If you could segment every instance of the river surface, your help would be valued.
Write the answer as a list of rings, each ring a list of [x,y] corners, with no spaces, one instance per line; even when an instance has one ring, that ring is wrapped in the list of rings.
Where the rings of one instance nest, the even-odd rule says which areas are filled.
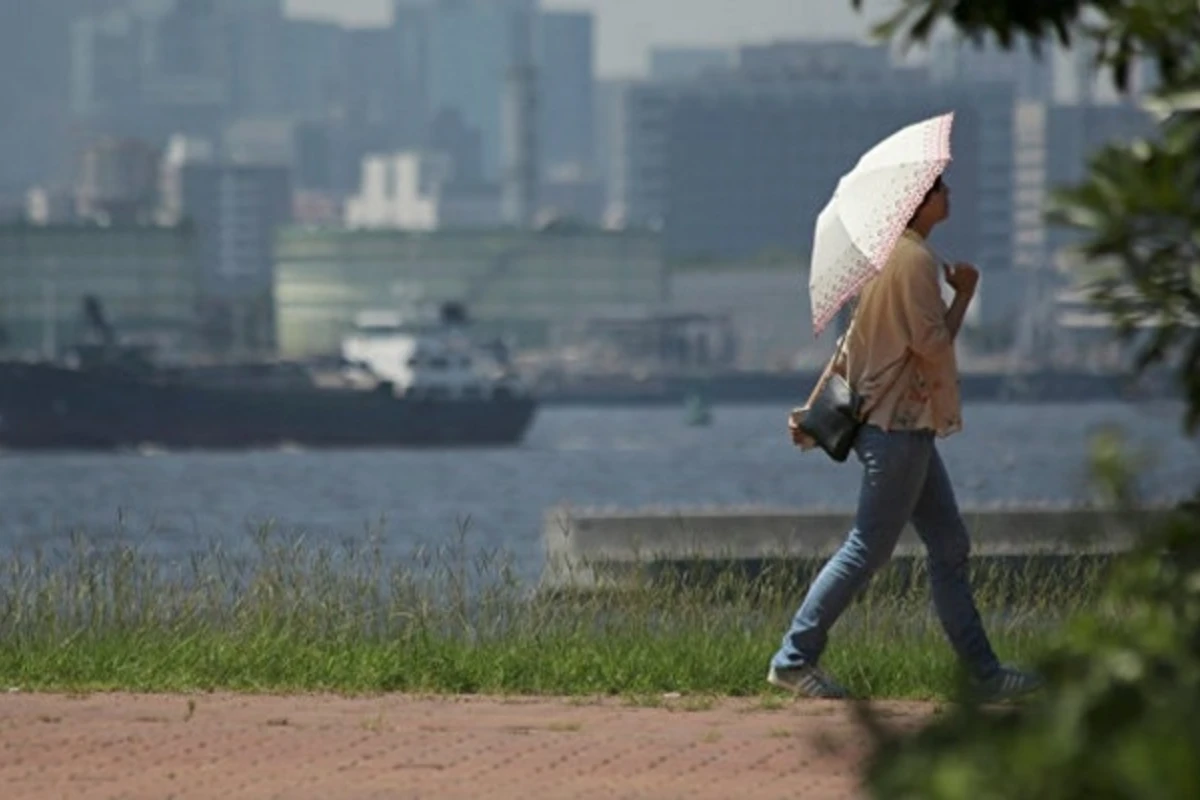
[[[853,460],[838,466],[818,452],[801,453],[791,446],[785,429],[786,407],[717,406],[711,427],[688,427],[681,408],[549,408],[541,411],[522,446],[492,450],[268,451],[246,453],[0,454],[0,551],[63,548],[75,531],[101,541],[116,537],[134,541],[146,552],[172,561],[213,543],[235,550],[249,545],[251,532],[269,522],[282,532],[334,544],[376,531],[392,554],[407,555],[416,547],[456,541],[463,529],[468,550],[501,550],[511,555],[522,577],[534,577],[542,566],[541,526],[544,513],[552,506],[679,509],[724,506],[852,508],[857,490],[858,464]],[[1200,445],[1180,435],[1182,406],[1169,401],[1149,404],[1039,405],[975,404],[965,407],[966,430],[940,443],[963,506],[1081,501],[1089,497],[1086,464],[1090,436],[1107,426],[1122,426],[1131,445],[1148,459],[1140,484],[1147,498],[1183,498],[1200,480]]]

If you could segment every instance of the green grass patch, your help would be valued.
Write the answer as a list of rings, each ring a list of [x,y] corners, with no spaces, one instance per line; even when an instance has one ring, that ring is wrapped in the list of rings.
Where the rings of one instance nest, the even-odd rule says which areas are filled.
[[[497,552],[469,554],[461,541],[403,559],[389,560],[375,538],[330,549],[265,533],[256,537],[252,554],[237,558],[214,547],[168,567],[123,543],[96,548],[81,538],[53,560],[37,553],[12,558],[0,580],[0,685],[32,690],[78,691],[97,690],[170,691],[186,690],[482,693],[646,697],[675,692],[691,696],[771,694],[763,679],[769,662],[816,566],[775,565],[749,572],[733,564],[703,570],[667,569],[617,592],[540,592],[516,579],[509,560]],[[952,692],[955,672],[951,652],[931,611],[922,569],[897,565],[882,574],[834,629],[825,665],[854,689],[874,697],[936,698]],[[978,597],[996,647],[1005,659],[1025,661],[1044,651],[1071,617],[1093,606],[1104,569],[1083,561],[1058,564],[1051,570],[1029,565],[982,571],[976,577]]]

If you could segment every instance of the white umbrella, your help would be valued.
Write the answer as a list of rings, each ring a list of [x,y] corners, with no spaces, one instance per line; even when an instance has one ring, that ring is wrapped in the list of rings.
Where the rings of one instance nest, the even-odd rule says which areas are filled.
[[[876,145],[861,157],[856,166],[839,180],[832,198],[817,218],[811,259],[809,288],[812,306],[814,333],[818,335],[845,303],[859,292],[865,283],[882,269],[904,229],[926,194],[951,160],[950,139],[953,117],[952,112],[901,129]]]

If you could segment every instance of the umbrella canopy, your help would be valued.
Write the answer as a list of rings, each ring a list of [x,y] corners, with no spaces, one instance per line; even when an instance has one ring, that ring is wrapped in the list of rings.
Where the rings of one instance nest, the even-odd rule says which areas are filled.
[[[816,219],[809,283],[814,333],[819,334],[840,309],[884,266],[898,239],[925,196],[951,160],[950,143],[953,112],[904,127],[876,145],[863,155],[854,168],[840,179],[831,199]]]

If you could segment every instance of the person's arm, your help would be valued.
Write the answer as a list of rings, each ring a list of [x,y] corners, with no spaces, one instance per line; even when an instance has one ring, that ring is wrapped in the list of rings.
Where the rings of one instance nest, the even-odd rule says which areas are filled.
[[[962,292],[956,292],[952,302],[944,317],[945,324],[950,334],[952,340],[956,337],[961,328],[967,310],[971,301],[971,297]]]
[[[932,257],[924,250],[900,256],[892,266],[896,268],[895,282],[905,323],[908,329],[911,349],[919,356],[927,360],[936,360],[952,347],[974,293],[957,289],[953,302],[948,309],[942,298],[938,280],[938,268]]]
[[[975,294],[978,281],[978,270],[971,265],[959,263],[952,267],[945,267],[946,280],[955,290],[955,296],[946,314],[946,324],[951,334],[952,338],[956,337],[961,328],[967,310]]]

